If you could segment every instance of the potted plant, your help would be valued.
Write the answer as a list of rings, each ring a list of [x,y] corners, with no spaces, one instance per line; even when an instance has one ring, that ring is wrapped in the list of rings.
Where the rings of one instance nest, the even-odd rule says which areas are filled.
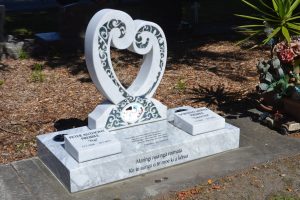
[[[300,19],[299,13],[295,13],[295,11],[299,6],[300,0],[274,0],[270,1],[262,0],[257,0],[260,4],[255,5],[245,0],[240,0],[245,4],[256,11],[258,15],[245,15],[237,14],[236,16],[255,21],[256,23],[239,26],[238,31],[248,34],[248,37],[238,43],[241,43],[254,37],[263,35],[264,38],[262,42],[263,45],[269,45],[271,57],[269,60],[262,60],[258,62],[257,67],[260,77],[260,82],[258,86],[258,89],[262,96],[261,103],[263,107],[276,111],[282,107],[287,112],[300,120],[300,80],[299,76],[300,60],[300,23],[297,23]]]

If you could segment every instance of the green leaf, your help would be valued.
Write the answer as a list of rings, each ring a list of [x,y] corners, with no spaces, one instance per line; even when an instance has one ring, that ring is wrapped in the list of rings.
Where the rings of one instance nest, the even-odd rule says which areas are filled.
[[[293,29],[298,30],[300,31],[300,25],[298,25],[291,23],[287,23],[288,27]]]
[[[252,25],[244,25],[236,27],[238,28],[246,28],[259,27],[266,27],[264,25],[254,24]]]
[[[271,84],[266,91],[266,92],[270,92],[274,90],[274,86],[275,85]]]
[[[264,15],[268,16],[272,18],[275,18],[276,20],[276,17],[262,10],[256,6],[252,4],[245,0],[240,0],[250,7],[259,12],[263,14]]]
[[[278,8],[277,4],[275,0],[272,0],[274,10],[277,12],[278,12]]]
[[[291,40],[290,35],[288,29],[284,26],[282,26],[281,31],[282,29],[282,33],[284,37],[287,41],[289,44]]]
[[[256,31],[258,32],[254,33],[247,37],[242,40],[238,41],[235,45],[239,45],[244,42],[248,40],[261,33],[263,33],[263,31],[259,30],[261,31]]]
[[[266,38],[263,42],[264,45],[272,39],[281,29],[281,27],[278,27],[274,30],[273,31],[268,37],[269,38]]]
[[[266,4],[263,0],[259,0],[260,3],[267,8],[274,12],[275,10]]]
[[[291,21],[297,19],[299,19],[300,17],[300,16],[295,16],[297,17],[292,17],[286,20],[287,21]]]
[[[272,19],[265,17],[263,17],[265,21],[269,22],[273,22],[280,23],[283,21],[279,19]]]
[[[261,21],[265,21],[265,19],[264,18],[260,18],[246,15],[235,14],[235,16],[237,16],[243,18],[257,20]]]
[[[298,31],[296,31],[292,29],[290,29],[290,32],[294,33],[296,35],[300,35],[300,32]]]
[[[286,13],[285,11],[287,10],[285,10],[286,6],[283,1],[285,0],[278,0],[278,8],[281,19],[285,17]],[[286,0],[285,1],[286,3]]]
[[[244,15],[236,14],[234,15],[242,18],[243,18],[255,20],[263,21],[278,22],[278,23],[282,21],[278,20],[277,20],[264,17],[263,18],[255,17],[247,15]]]
[[[289,11],[287,15],[290,16],[291,16],[294,10],[299,6],[300,2],[300,0],[295,0],[295,1],[291,6]]]
[[[273,75],[269,72],[268,71],[265,75],[265,78],[264,79],[269,82],[272,82],[274,79]]]
[[[287,0],[283,1],[283,3],[285,16],[287,16],[288,12],[289,12],[291,7],[291,3],[290,0]]]
[[[265,83],[260,83],[259,86],[260,90],[265,91],[269,88],[269,85]]]
[[[289,43],[291,39],[291,35],[300,35],[300,23],[295,22],[300,19],[300,13],[294,14],[294,11],[298,10],[300,6],[300,0],[272,0],[269,5],[269,0],[257,0],[258,4],[253,0],[241,0],[244,4],[258,12],[259,15],[250,15],[236,14],[236,16],[246,19],[257,21],[252,24],[249,24],[237,27],[237,31],[244,33],[250,33],[250,38],[265,31],[269,33],[263,41],[263,44],[265,44],[273,38],[286,39]],[[266,31],[266,28],[271,30],[270,31]],[[238,42],[240,43],[245,40]],[[261,24],[259,23],[264,22]]]
[[[256,33],[258,31],[256,30],[240,30],[236,32],[243,33]]]

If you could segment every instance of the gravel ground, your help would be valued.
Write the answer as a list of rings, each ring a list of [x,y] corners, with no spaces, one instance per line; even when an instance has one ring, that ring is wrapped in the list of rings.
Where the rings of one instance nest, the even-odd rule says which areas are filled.
[[[31,157],[36,155],[36,135],[86,125],[86,117],[100,102],[104,100],[91,81],[87,71],[83,55],[76,56],[57,55],[36,59],[32,58],[21,60],[15,60],[7,59],[1,62],[0,67],[0,113],[0,164]],[[167,68],[161,83],[156,93],[155,97],[170,108],[185,105],[190,105],[195,107],[206,106],[220,113],[225,113],[221,105],[231,102],[241,101],[254,91],[258,80],[255,64],[259,58],[268,56],[268,52],[262,49],[252,50],[243,49],[229,40],[220,40],[214,41],[210,38],[204,39],[192,38],[188,40],[174,42],[170,44]],[[124,86],[129,86],[136,76],[142,59],[128,52],[112,50],[112,60],[115,71]]]
[[[300,200],[300,154],[289,158],[284,158],[271,162],[257,166],[252,166],[251,168],[238,172],[232,175],[215,180],[210,179],[206,182],[185,190],[176,192],[172,192],[163,196],[157,197],[156,200],[205,200],[227,200],[231,199],[248,200],[261,200],[265,199],[270,200]]]

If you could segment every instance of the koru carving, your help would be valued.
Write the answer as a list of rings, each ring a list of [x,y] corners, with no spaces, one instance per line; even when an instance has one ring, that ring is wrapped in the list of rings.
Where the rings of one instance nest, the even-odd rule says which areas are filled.
[[[165,119],[167,108],[158,101],[152,98],[162,78],[165,69],[167,54],[167,44],[165,36],[161,28],[156,24],[151,22],[140,20],[134,20],[127,14],[121,11],[109,9],[104,9],[95,14],[89,23],[86,33],[85,40],[85,54],[88,70],[93,81],[97,88],[110,102],[99,105],[89,116],[88,125],[91,129],[103,127],[107,129],[116,129],[148,122]],[[144,56],[141,68],[136,78],[132,84],[128,89],[124,88],[118,79],[113,69],[110,54],[110,46],[120,49],[127,49],[131,51]]]

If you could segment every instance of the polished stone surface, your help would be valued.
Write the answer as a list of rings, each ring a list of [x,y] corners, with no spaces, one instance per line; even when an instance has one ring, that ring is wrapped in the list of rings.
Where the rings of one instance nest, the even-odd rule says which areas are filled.
[[[225,127],[225,119],[212,111],[205,107],[201,107],[203,108],[198,108],[191,110],[183,111],[178,113],[174,113],[174,125],[186,132],[192,134],[190,135],[195,135],[204,133],[221,129]]]
[[[38,136],[38,154],[40,158],[44,163],[66,187],[69,191],[74,192],[135,176],[152,171],[179,164],[218,153],[234,149],[239,147],[239,129],[229,124],[223,129],[193,136],[181,130],[165,120],[133,127],[110,132],[122,143],[122,153],[80,163],[78,162],[64,150],[63,142],[55,142],[52,138],[59,134],[70,134],[84,132],[90,129],[83,127],[60,132],[52,133]]]
[[[179,107],[168,109],[167,114],[167,118],[168,122],[173,122],[174,120],[174,114],[176,113],[185,111],[194,109],[193,107],[189,106],[183,106]]]
[[[105,127],[107,129],[114,130],[140,124],[162,120],[166,119],[167,107],[156,100],[152,98],[163,76],[167,59],[167,42],[163,30],[156,24],[152,22],[141,20],[134,20],[126,13],[122,11],[110,9],[103,9],[96,13],[89,22],[86,32],[85,39],[85,58],[88,70],[91,78],[96,87],[107,100],[109,100],[110,104],[104,103],[97,106],[93,112],[88,115],[88,128],[93,129]],[[126,88],[119,81],[114,71],[111,60],[110,50],[111,46],[121,50],[126,49],[135,53],[143,56],[143,60],[137,76],[130,86]]]
[[[96,87],[108,100],[114,104],[117,104],[125,99],[129,97],[143,96],[147,98],[151,98],[155,92],[163,76],[167,59],[167,42],[163,30],[156,24],[152,22],[141,20],[134,20],[126,13],[122,11],[111,9],[102,9],[93,16],[88,25],[85,36],[85,55],[87,67],[92,80]],[[127,49],[144,57],[140,70],[136,78],[127,90],[119,81],[113,69],[112,63],[110,59],[110,46],[120,49]]]
[[[66,151],[73,156],[73,158],[79,162],[82,162],[99,158],[119,153],[121,152],[121,146],[120,142],[116,139],[114,135],[109,133],[106,129],[96,129],[80,133],[69,134],[64,136],[64,140],[65,142],[64,146]]]

